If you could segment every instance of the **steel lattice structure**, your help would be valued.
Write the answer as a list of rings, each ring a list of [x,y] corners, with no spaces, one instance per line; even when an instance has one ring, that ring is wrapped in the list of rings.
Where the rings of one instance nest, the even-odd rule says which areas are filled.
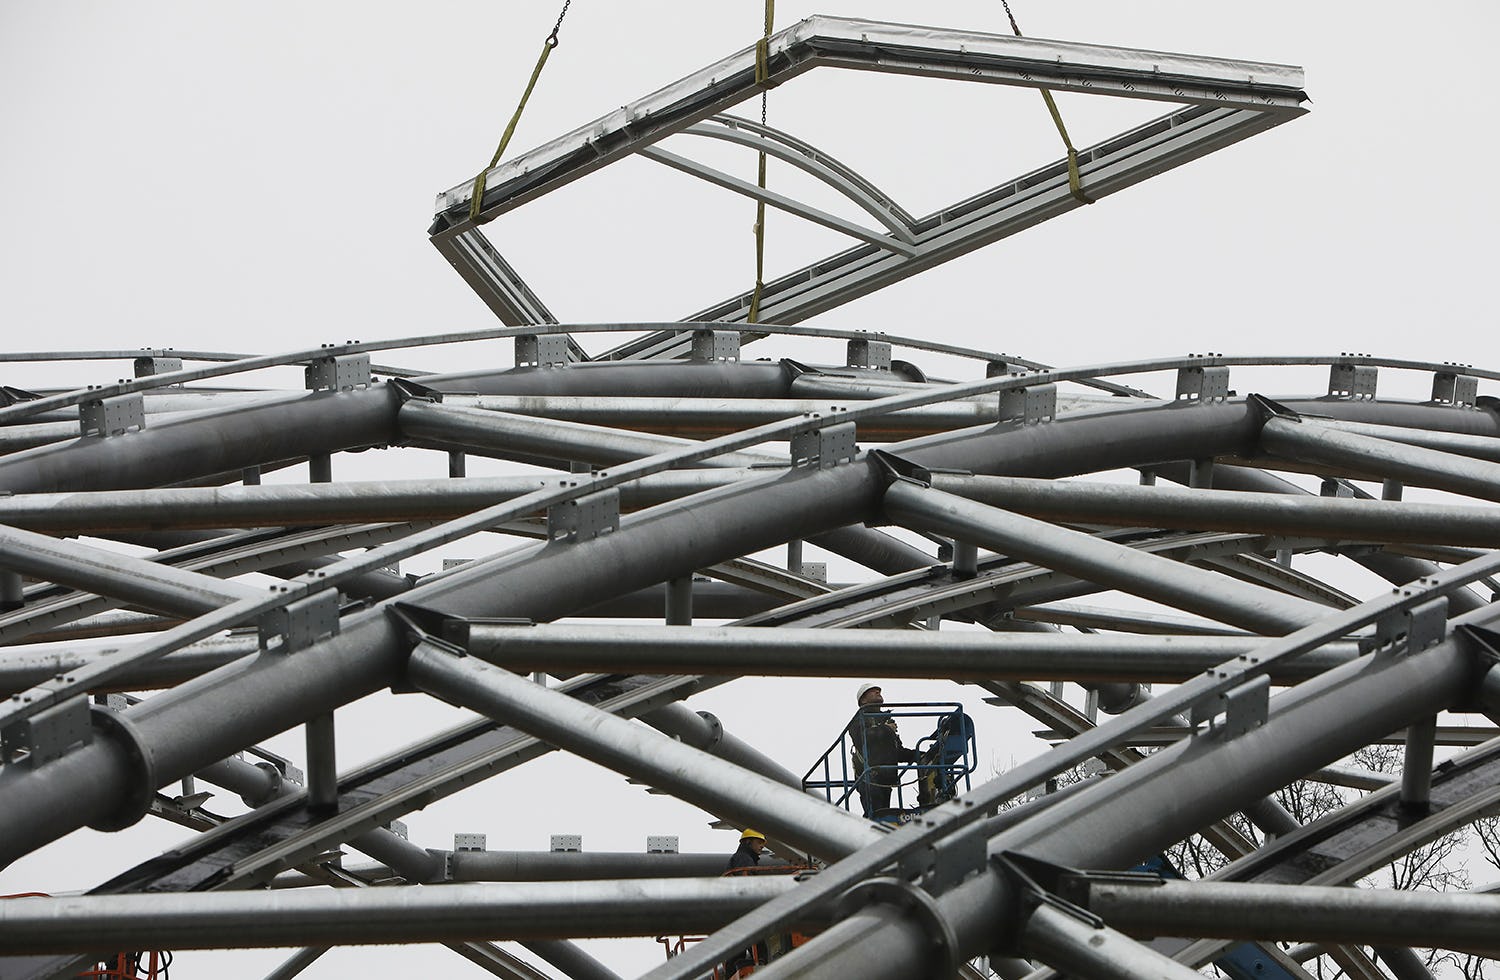
[[[713,935],[651,973],[654,980],[699,977],[757,938],[796,924],[817,934],[760,976],[974,976],[978,956],[1006,977],[1045,967],[1083,976],[1191,975],[1237,939],[1323,943],[1351,975],[1375,975],[1367,946],[1400,978],[1425,974],[1411,945],[1496,953],[1500,897],[1333,888],[1500,806],[1500,742],[1485,740],[1434,768],[1440,712],[1500,712],[1494,593],[1500,565],[1500,417],[1478,386],[1500,372],[1355,354],[1258,358],[1212,354],[1065,367],[915,338],[791,324],[1075,207],[1064,160],[921,219],[908,214],[855,172],[789,135],[722,114],[731,105],[802,70],[830,65],[1184,102],[1186,108],[1079,153],[1083,184],[1097,198],[1301,114],[1300,72],[1291,68],[817,18],[774,37],[766,82],[746,51],[494,171],[482,206],[486,219],[634,152],[757,197],[761,192],[653,145],[673,133],[724,139],[804,164],[885,226],[879,233],[778,196],[766,202],[852,234],[861,244],[767,286],[764,323],[745,324],[746,295],[679,323],[560,325],[478,231],[461,192],[442,196],[432,240],[506,324],[496,329],[250,356],[209,351],[92,351],[54,357],[134,358],[135,380],[48,395],[8,388],[0,419],[0,581],[2,585],[0,860],[10,862],[84,825],[113,831],[155,814],[204,833],[77,898],[0,902],[0,974],[18,978],[70,975],[99,948],[305,946],[277,975],[293,976],[329,945],[440,941],[499,977],[546,975],[499,943],[517,941],[572,978],[614,977],[569,939],[700,931]],[[804,792],[796,775],[688,706],[693,695],[743,676],[932,677],[969,682],[1052,727],[1056,748],[891,831]],[[402,815],[555,750],[576,753],[823,863],[814,878],[719,879],[717,855],[521,855],[420,848],[389,829]],[[378,689],[419,692],[474,711],[474,720],[351,771],[336,767],[332,712]],[[1404,774],[1329,817],[1302,828],[1267,796],[1397,732],[1405,732]],[[511,338],[518,366],[438,376],[370,363],[373,352]],[[376,446],[449,454],[450,479],[333,482],[333,456]],[[1198,832],[1232,859],[1212,883],[1113,875]],[[483,530],[538,538],[417,581],[391,566]],[[1326,369],[1328,388],[1293,398],[1234,393],[1230,369]],[[224,824],[159,789],[191,777],[232,790],[254,810]],[[304,390],[198,390],[184,384],[290,364],[305,366]],[[797,336],[843,351],[830,364],[740,359],[741,345]],[[1336,555],[1393,584],[1361,597],[1298,566],[1310,554]],[[800,562],[804,540],[869,570],[863,581],[830,587]],[[306,770],[236,754],[298,726],[306,729]],[[978,380],[934,381],[892,351],[967,357]],[[1094,758],[1114,772],[1007,809],[1028,790]],[[465,477],[470,455],[562,469],[559,476]],[[1430,399],[1377,396],[1378,371],[1430,375]],[[1034,680],[1083,684],[1110,718],[1098,724]],[[28,643],[118,634],[129,641],[108,654]],[[155,554],[136,558],[69,539],[81,535],[145,542]],[[1275,837],[1258,849],[1221,822],[1240,811]],[[1135,597],[1176,611],[1072,603],[1100,592]],[[305,462],[310,484],[260,484],[262,473]],[[344,844],[381,862],[367,873],[328,860]],[[665,625],[581,625],[578,616],[663,617]],[[90,703],[91,693],[160,689],[137,703]],[[1403,500],[1407,485],[1471,500]],[[788,544],[786,569],[749,557]],[[236,580],[254,571],[281,579],[269,590]],[[1276,472],[1320,476],[1322,495]],[[1079,478],[1139,471],[1139,483]],[[342,887],[259,889],[272,881]],[[1267,946],[1278,970],[1302,969]]]

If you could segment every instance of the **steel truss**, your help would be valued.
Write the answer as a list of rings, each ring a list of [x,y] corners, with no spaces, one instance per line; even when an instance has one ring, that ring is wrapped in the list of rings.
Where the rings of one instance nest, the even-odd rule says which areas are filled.
[[[146,605],[184,622],[106,654],[7,652],[2,840],[11,859],[83,823],[118,828],[152,812],[205,831],[197,840],[100,887],[97,922],[35,899],[0,906],[14,976],[47,976],[73,969],[72,943],[149,915],[165,944],[222,943],[299,942],[313,948],[366,941],[383,915],[409,922],[409,940],[438,938],[512,976],[525,966],[484,941],[532,941],[664,928],[687,900],[719,933],[657,973],[684,977],[747,937],[785,923],[838,922],[771,972],[835,969],[898,977],[932,965],[934,935],[955,963],[984,952],[1103,972],[1075,955],[1099,936],[1119,963],[1161,958],[1126,936],[1159,928],[1130,896],[1068,869],[1122,867],[1197,830],[1248,867],[1270,867],[1296,840],[1330,841],[1383,800],[1426,817],[1374,842],[1363,832],[1338,884],[1497,805],[1491,744],[1424,781],[1418,769],[1324,823],[1281,836],[1260,851],[1218,820],[1240,809],[1258,815],[1267,792],[1405,726],[1410,754],[1430,768],[1437,710],[1500,710],[1489,605],[1467,586],[1494,580],[1489,506],[1401,501],[1393,486],[1424,485],[1483,500],[1500,420],[1474,398],[1413,403],[1361,397],[1078,400],[1045,422],[1015,416],[1003,393],[1154,371],[1190,379],[1249,359],[1191,357],[914,385],[849,368],[824,371],[869,382],[837,412],[810,413],[794,389],[806,368],[778,364],[779,398],[762,364],[644,363],[502,370],[484,387],[533,391],[524,417],[506,400],[446,399],[441,376],[242,401],[116,435],[76,438],[0,456],[7,485],[4,569],[33,579],[0,624],[7,637],[35,639],[103,606]],[[581,873],[627,877],[558,894],[575,912],[584,893],[600,914],[548,915],[548,899],[496,885],[495,902],[525,902],[535,914],[506,929],[443,915],[446,891],[380,906],[382,893],[310,892],[283,916],[272,891],[252,911],[195,900],[182,923],[148,896],[118,907],[103,896],[239,889],[302,869],[311,884],[471,881],[483,866],[411,845],[383,828],[404,813],[557,748],[577,753],[833,863],[812,883],[733,897],[709,880],[652,906],[632,880],[681,872],[635,860]],[[890,835],[796,791],[792,774],[678,703],[713,685],[752,674],[866,675],[972,680],[1045,722],[1063,742],[1051,753]],[[176,483],[378,443],[434,443],[445,451],[598,462],[608,468],[552,478],[97,491],[101,457]],[[234,760],[235,752],[381,686],[422,690],[495,718],[443,733],[335,779]],[[762,604],[740,623],[778,629],[568,625],[570,613],[702,570]],[[213,527],[215,514],[238,523],[322,528],[302,559],[368,545],[357,557],[287,567],[281,532],[254,544],[241,532],[162,542],[155,560],[119,558],[51,535]],[[1236,933],[1178,916],[1165,921],[1180,935],[1372,942],[1350,924],[1383,912],[1299,916],[1299,932],[1275,931],[1315,896],[1229,890],[1213,900],[1267,908],[1265,919],[1235,915]],[[974,398],[999,398],[999,422],[935,413],[882,450],[778,464],[754,446],[776,438],[824,439],[912,412]],[[687,377],[706,368],[749,414],[712,407],[717,426],[761,424],[695,441],[705,418],[687,395],[640,429],[635,378],[655,384],[663,367]],[[376,569],[482,527],[546,539],[418,582]],[[870,581],[828,586],[742,558],[773,543],[817,539],[878,571]],[[1409,582],[1390,596],[1361,601],[1280,563],[1238,566],[1308,550],[1338,553]],[[1096,782],[1000,826],[995,807],[1064,768],[1096,756],[1118,773]],[[222,825],[153,791],[192,775],[233,789],[257,809]],[[1308,495],[1270,473],[1279,468],[1385,480],[1385,501]],[[535,530],[524,519],[597,500],[621,500],[626,512],[590,529]],[[933,616],[986,624],[1086,618],[1099,632],[934,633]],[[1066,601],[1109,590],[1153,599],[1196,619],[1072,607]],[[1032,680],[1083,682],[1117,718],[1097,727]],[[1480,948],[1454,921],[1422,911],[1403,942]],[[1067,477],[1127,467],[1184,479],[1184,488],[1070,482]],[[949,563],[851,519],[903,525],[955,543]],[[159,683],[177,686],[118,711],[83,704],[86,692]],[[236,427],[287,439],[233,459],[203,451]],[[1100,921],[1025,900],[1038,889],[1099,906]],[[276,566],[288,583],[268,596],[224,578]],[[377,858],[371,869],[338,870],[319,862],[345,843]],[[223,716],[214,705],[225,696],[268,705],[256,718]],[[597,403],[589,424],[550,418],[554,397],[565,415],[584,397]],[[1427,369],[1445,392],[1445,366],[1362,358],[1360,365]],[[715,529],[684,550],[671,529],[686,522]],[[1458,547],[1450,572],[1408,552]],[[214,639],[223,628],[260,619],[260,638]],[[1347,358],[1267,358],[1259,364],[1318,363],[1338,375]],[[576,675],[552,691],[510,671]],[[1192,966],[1215,954],[1207,940],[1175,949]],[[564,947],[547,950],[579,975],[600,975]],[[1148,757],[1129,748],[1147,735],[1169,748]],[[267,923],[259,933],[229,927],[245,914]],[[310,740],[308,773],[332,760]],[[610,917],[627,892],[636,918]],[[680,742],[624,723],[638,716]],[[1142,683],[1174,684],[1142,699]]]
[[[1050,968],[1088,977],[1191,976],[1233,940],[1252,939],[1285,975],[1306,975],[1273,941],[1320,943],[1351,976],[1379,976],[1364,944],[1404,980],[1425,973],[1409,945],[1493,953],[1500,895],[1405,895],[1337,887],[1500,806],[1500,740],[1437,723],[1440,712],[1481,713],[1499,724],[1500,417],[1477,385],[1500,371],[1371,356],[1179,357],[1066,367],[921,339],[790,324],[1075,207],[1063,160],[925,217],[914,217],[853,170],[792,136],[723,112],[763,88],[823,65],[1174,102],[1186,107],[1080,153],[1079,174],[1095,199],[1302,113],[1298,69],[816,17],[772,37],[762,79],[748,50],[491,171],[479,216],[485,221],[626,155],[638,154],[854,236],[861,244],[768,285],[752,330],[740,295],[680,323],[561,325],[468,219],[467,184],[442,196],[431,239],[508,327],[248,356],[212,351],[25,352],[0,361],[134,358],[136,379],[55,394],[0,388],[0,863],[16,860],[82,826],[118,831],[152,814],[198,833],[80,897],[0,900],[0,976],[67,977],[100,946],[306,946],[273,975],[293,977],[334,945],[435,940],[502,978],[552,975],[499,943],[517,941],[563,976],[616,976],[570,941],[582,937],[714,931],[648,976],[689,980],[770,932],[793,926],[818,934],[758,977],[976,976],[978,956],[1006,977]],[[741,676],[870,676],[967,681],[1047,726],[1053,749],[890,832],[804,792],[796,774],[684,702]],[[715,879],[716,855],[544,855],[420,847],[397,832],[399,817],[554,751],[573,752],[823,864],[812,878]],[[472,719],[354,768],[338,768],[332,713],[376,690],[423,693],[473,711]],[[836,189],[881,227],[872,230],[721,174],[655,145],[673,133],[731,142],[787,161]],[[372,352],[513,339],[519,366],[439,376],[369,363]],[[334,483],[336,455],[376,447],[446,454],[450,479]],[[1231,860],[1213,882],[1171,882],[1117,873],[1196,833]],[[1304,777],[1369,791],[1324,819],[1302,827],[1268,796]],[[1229,391],[1230,368],[1326,369],[1327,391],[1273,399]],[[834,363],[739,362],[739,343],[784,335],[848,342]],[[519,538],[441,574],[402,576],[397,564],[480,532]],[[305,390],[204,392],[183,384],[291,364],[305,368]],[[1371,595],[1313,575],[1299,555],[1338,555],[1394,584]],[[935,383],[891,348],[982,361],[980,380]],[[1406,746],[1399,777],[1353,770],[1339,760],[1396,732]],[[195,779],[226,789],[253,809],[228,821],[165,786]],[[1430,373],[1433,397],[1417,403],[1375,396],[1379,369]],[[550,467],[567,475],[467,478],[470,455]],[[842,558],[861,578],[831,583],[802,558],[804,541]],[[298,726],[306,731],[305,771],[256,744]],[[1062,772],[1097,761],[1111,774],[1011,805]],[[260,485],[262,473],[307,463],[310,485]],[[136,557],[69,539],[83,534],[146,546]],[[1485,742],[1435,766],[1434,746],[1477,737]],[[35,644],[86,636],[121,637],[113,648]],[[1121,381],[1165,374],[1168,400]],[[1140,485],[1072,478],[1139,469]],[[569,621],[579,616],[664,620],[602,627]],[[1261,847],[1229,820],[1238,812],[1271,838]],[[1442,502],[1402,500],[1407,485],[1446,492]],[[348,845],[375,861],[346,867],[332,858]],[[614,345],[592,356],[576,338],[598,333]],[[1089,691],[1083,710],[1063,698],[1065,680]],[[785,544],[786,569],[751,557]],[[251,571],[278,578],[271,590],[236,580]]]

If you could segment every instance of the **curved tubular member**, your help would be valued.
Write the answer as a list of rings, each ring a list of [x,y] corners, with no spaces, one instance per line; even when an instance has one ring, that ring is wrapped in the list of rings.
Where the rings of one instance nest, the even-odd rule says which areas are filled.
[[[917,220],[888,194],[875,186],[868,177],[813,146],[780,129],[727,113],[721,113],[704,121],[718,126],[709,126],[702,122],[684,129],[683,133],[729,141],[757,149],[764,146],[766,154],[813,174],[876,217],[876,210],[887,213],[893,223],[908,228]],[[896,234],[901,234],[896,228],[886,225]],[[827,174],[832,179],[826,179],[819,174]],[[869,208],[860,202],[867,201]]]
[[[124,490],[92,492],[23,494],[0,497],[0,525],[43,531],[92,534],[152,530],[169,520],[175,529],[219,529],[227,526],[259,527],[426,520],[450,518],[566,480],[563,476],[510,476],[326,483]],[[620,486],[622,508],[641,508],[751,476],[750,470],[696,468],[670,471]]]
[[[300,393],[247,406],[179,418],[113,437],[83,437],[66,444],[39,447],[0,458],[0,488],[16,492],[116,489],[157,486],[218,472],[242,469],[269,460],[328,453],[350,448],[391,443],[396,435],[397,390],[384,384],[365,389],[340,392]]]
[[[397,423],[408,437],[507,453],[519,453],[613,465],[692,445],[691,440],[599,426],[442,405],[414,399],[401,407]],[[877,570],[906,569],[932,564],[931,557],[880,532],[862,527],[845,527],[812,537],[814,543]],[[701,462],[703,466],[743,469],[778,461],[768,454],[746,451],[726,453]]]
[[[1230,882],[1166,881],[1148,886],[1099,881],[1088,885],[1087,907],[1114,926],[1134,935],[1200,936],[1227,939],[1268,939],[1368,945],[1374,943],[1454,949],[1494,957],[1500,950],[1494,923],[1500,918],[1500,895],[1490,894]]]
[[[745,826],[762,827],[774,838],[786,841],[813,854],[832,858],[849,854],[883,835],[868,820],[783,783],[755,774],[515,674],[425,642],[412,651],[406,672],[410,683],[421,691],[504,722],[558,747],[672,793],[675,797]]]
[[[256,591],[247,586],[202,574],[24,530],[0,527],[0,567],[119,599],[126,599],[164,613],[196,615],[247,597]]]
[[[625,397],[718,397],[785,398],[794,374],[784,362],[684,362],[678,363],[593,361],[574,364],[562,369],[524,367],[501,371],[488,369],[421,376],[417,381],[430,388],[458,393],[522,395],[583,395]],[[537,334],[564,332],[537,327],[526,329]],[[508,332],[516,335],[527,330],[512,328]]]
[[[470,448],[570,460],[580,460],[607,466],[643,458],[689,444],[689,440],[601,426],[451,406],[413,399],[402,406],[396,419],[404,437]],[[765,455],[737,451],[702,461],[702,465],[717,468],[745,468],[769,461]]]
[[[179,349],[142,349],[117,349],[47,352],[34,352],[0,351],[0,363],[11,362],[43,362],[52,363],[64,361],[95,360],[134,360],[140,358],[175,358],[188,361],[200,361],[226,363],[236,362],[259,356],[241,353]],[[371,368],[375,373],[401,377],[417,376],[423,372],[384,365],[371,364]]]
[[[516,615],[545,620],[612,595],[617,595],[791,538],[800,538],[872,513],[880,481],[868,466],[856,464],[829,470],[808,470],[752,481],[623,518],[620,531],[586,542],[537,546],[461,569],[408,593],[406,601],[463,616]],[[379,610],[346,618],[341,632],[299,655],[238,661],[149,700],[128,712],[144,740],[157,747],[156,768],[163,782],[181,777],[329,709],[399,681],[409,643]],[[0,768],[0,794],[9,804],[0,810],[0,860],[10,860],[106,811],[128,784],[127,770],[109,739],[98,739],[39,770]],[[193,696],[207,686],[238,703],[258,705],[254,713],[226,715],[215,700]]]
[[[890,485],[882,502],[886,517],[910,527],[938,532],[1092,581],[1254,631],[1269,634],[1286,633],[1313,622],[1324,609],[1318,605],[1185,564],[1096,538],[1092,535],[1015,514],[901,480]]]
[[[798,471],[700,494],[624,518],[619,531],[584,543],[527,549],[458,570],[408,594],[408,601],[462,616],[522,616],[543,620],[761,548],[874,516],[882,479],[867,466],[858,463],[820,471]],[[173,780],[337,706],[399,681],[408,642],[377,613],[347,617],[342,633],[295,657],[259,657],[227,666],[156,697],[129,712],[143,737],[158,749],[157,770],[163,782]],[[1241,403],[1185,408],[1146,404],[1133,410],[1061,420],[1042,426],[999,428],[896,448],[923,466],[960,465],[980,471],[1051,475],[1142,464],[1184,452],[1200,458],[1237,451],[1253,443],[1260,419]],[[0,770],[0,861],[8,861],[99,817],[126,788],[126,768],[109,740],[99,739],[35,771],[10,767]],[[217,700],[257,706],[254,714],[224,714]],[[214,703],[194,696],[210,687],[218,692]],[[1006,379],[992,379],[977,385],[1004,387]],[[1493,426],[1487,413],[1446,413],[1481,416]]]
[[[805,204],[792,197],[769,190],[731,175],[653,146],[637,151],[640,156],[686,174],[754,199],[772,207],[909,259],[917,257],[917,249],[900,238],[882,234],[858,224]]]
[[[1266,421],[1261,434],[1261,445],[1270,453],[1303,461],[1349,469],[1492,501],[1500,501],[1500,464],[1413,445],[1406,445],[1354,432],[1322,426],[1315,422],[1273,417]]]
[[[528,628],[471,622],[465,630],[464,647],[470,655],[522,674],[534,670],[616,673],[685,673],[744,676],[942,677],[961,680],[1061,680],[1105,684],[1113,694],[1116,681],[1156,681],[1176,684],[1259,646],[1261,639],[1249,636],[1151,636],[1045,633],[926,632],[891,629],[817,629],[590,625],[569,623],[541,624]],[[1356,658],[1355,644],[1339,642],[1271,668],[1273,683],[1296,683]],[[1102,706],[1109,713],[1120,713],[1126,705]]]
[[[934,489],[1038,519],[1123,526],[1254,532],[1375,542],[1402,542],[1500,548],[1500,512],[1481,507],[1263,493],[1252,491],[1230,493],[1164,486],[1146,488],[1116,484],[1052,481],[1008,477],[932,474],[931,483]]]
[[[700,123],[682,130],[682,134],[700,136],[734,143],[751,148],[797,167],[831,188],[877,220],[899,239],[910,244],[916,242],[911,227],[913,218],[897,207],[893,200],[856,172],[808,145],[770,127],[727,114],[712,116],[708,123]]]
[[[270,461],[398,442],[397,415],[403,399],[394,387],[382,383],[369,388],[343,392],[295,393],[245,406],[192,414],[111,438],[89,437],[0,456],[0,488],[16,493],[67,490],[102,490],[158,486],[223,472],[236,471]],[[781,364],[687,365],[599,364],[555,370],[527,370],[435,377],[425,380],[494,392],[623,393],[646,391],[652,385],[666,385],[683,395],[736,393],[752,397],[778,397],[785,394],[791,376]]]
[[[576,944],[566,940],[537,939],[524,943],[525,947],[548,963],[560,970],[570,980],[624,980],[618,974],[606,967]]]
[[[710,930],[797,884],[788,876],[768,876],[702,880],[664,878],[622,881],[467,883],[435,888],[368,888],[284,890],[231,890],[182,894],[110,895],[12,899],[0,904],[0,954],[75,952],[83,943],[123,949],[135,946],[178,949],[255,948],[297,945],[348,945],[402,942],[450,942],[477,939],[551,939],[564,932],[577,936],[657,935],[681,930],[690,933]]]
[[[1401,656],[1364,658],[1316,677],[1272,699],[1270,716],[1265,725],[1227,741],[1210,735],[1178,743],[1121,772],[1092,784],[1048,808],[1043,818],[1024,821],[989,841],[990,853],[1013,851],[1068,867],[1126,868],[1219,818],[1397,728],[1463,700],[1474,685],[1478,669],[1471,653],[1455,637],[1419,652]],[[768,980],[800,976],[834,976],[844,961],[843,951],[855,948],[870,980],[892,980],[921,974],[927,941],[914,924],[863,914],[842,921],[765,970]],[[990,950],[998,930],[1019,919],[1018,893],[1009,880],[993,869],[947,891],[937,900],[967,956]],[[1500,610],[1463,617],[1475,625],[1494,624]]]
[[[1044,903],[1034,908],[1025,923],[1022,951],[1069,975],[1097,980],[1134,980],[1147,976],[1175,980],[1189,980],[1200,975],[1197,971],[1174,961],[1149,947],[1131,940],[1108,926],[1088,923],[1069,913]]]
[[[539,881],[669,877],[712,878],[722,874],[726,866],[726,856],[720,853],[559,852],[482,850],[446,852],[452,881]],[[761,867],[773,867],[775,862],[763,859]]]

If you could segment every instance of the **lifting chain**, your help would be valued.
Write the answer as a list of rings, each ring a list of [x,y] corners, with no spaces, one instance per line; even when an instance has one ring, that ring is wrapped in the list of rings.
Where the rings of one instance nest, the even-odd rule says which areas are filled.
[[[1095,201],[1085,194],[1082,187],[1077,158],[1077,152],[1072,143],[1052,94],[1048,89],[1042,87],[1039,91],[1066,149],[1070,192],[1075,199],[1084,204],[1091,204]],[[1008,0],[1001,0],[1003,6],[1011,27],[1016,37],[1024,37],[1012,12]]]
[[[542,70],[552,50],[558,46],[560,28],[572,1],[565,0],[552,30],[545,40],[541,53],[534,67],[529,80],[489,164],[475,178],[471,192],[469,219],[476,224],[481,223],[482,200],[486,184],[487,173],[497,165],[505,151]]]

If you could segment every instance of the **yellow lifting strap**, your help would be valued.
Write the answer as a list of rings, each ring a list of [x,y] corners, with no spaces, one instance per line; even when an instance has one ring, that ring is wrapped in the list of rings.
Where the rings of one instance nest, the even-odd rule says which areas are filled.
[[[756,261],[755,285],[752,294],[747,323],[759,322],[760,302],[764,284],[764,246],[765,200],[758,200],[754,229]],[[757,84],[765,84],[769,78],[769,38],[773,31],[774,15],[774,0],[766,0],[765,6],[763,35],[756,45],[755,80]],[[758,186],[763,192],[766,188],[767,160],[766,155],[763,151],[758,154]],[[761,104],[761,122],[764,127],[766,120],[767,96],[763,88]]]
[[[1072,143],[1052,94],[1048,89],[1042,87],[1039,91],[1066,149],[1070,192],[1075,199],[1084,204],[1091,204],[1095,201],[1085,194],[1082,187],[1077,159],[1078,153]],[[1008,0],[1002,0],[1002,4],[1015,36],[1022,37],[1022,33],[1011,10]]]
[[[558,18],[549,36],[545,39],[541,53],[517,106],[506,127],[490,162],[475,178],[471,192],[469,215],[471,221],[481,223],[482,200],[486,185],[487,172],[498,164],[506,149],[524,109],[551,52],[559,43],[559,30],[572,0],[565,0]]]

